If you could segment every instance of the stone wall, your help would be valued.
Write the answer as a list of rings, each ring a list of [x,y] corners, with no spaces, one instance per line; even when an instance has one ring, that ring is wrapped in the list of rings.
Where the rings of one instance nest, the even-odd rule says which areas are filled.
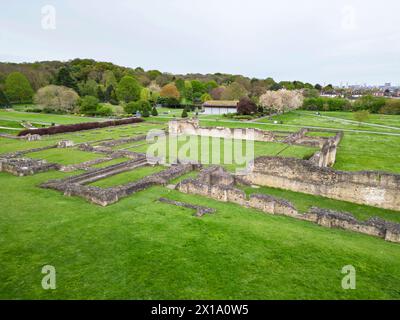
[[[33,175],[37,173],[44,172],[51,170],[58,170],[60,166],[54,163],[48,163],[44,160],[39,160],[27,158],[4,158],[0,160],[0,172],[7,172],[17,176],[24,176]]]
[[[259,210],[265,213],[272,214],[282,215],[319,224],[319,225],[330,228],[336,228],[353,231],[382,238],[388,241],[400,243],[400,224],[392,223],[376,217],[372,218],[367,221],[359,221],[349,213],[335,211],[313,207],[305,214],[299,213],[293,204],[288,201],[268,195],[260,194],[252,194],[248,199],[245,193],[241,190],[229,185],[220,184],[215,180],[185,179],[177,185],[177,189],[181,192],[209,197],[219,201],[235,203],[245,207]]]
[[[334,165],[336,161],[337,148],[343,136],[343,132],[338,132],[334,137],[328,138],[324,144],[322,146],[321,150],[314,154],[312,158],[309,160],[320,167],[330,167]]]
[[[87,185],[89,183],[103,179],[116,174],[130,170],[134,170],[138,166],[143,166],[140,159],[137,161],[131,161],[96,170],[79,175],[60,180],[51,180],[39,186],[43,188],[57,190],[62,192],[67,196],[79,196],[91,202],[102,206],[106,206],[114,203],[125,197],[155,185],[166,185],[169,181],[198,168],[193,165],[179,165],[173,166],[163,171],[147,176],[143,179],[122,185],[108,188],[103,188]]]
[[[169,122],[169,134],[174,135],[192,135],[212,137],[219,138],[223,138],[245,140],[249,140],[269,142],[275,141],[275,134],[271,131],[266,131],[258,129],[233,128],[217,127],[200,127],[199,123],[199,119],[193,119],[189,120],[173,120]],[[252,134],[254,131],[254,135]]]
[[[339,200],[368,205],[382,208],[400,211],[400,175],[373,171],[351,172],[336,171],[330,168],[320,167],[310,161],[291,158],[265,157],[258,157],[249,169],[249,174],[242,178],[251,184],[279,188],[309,194],[322,196]]]

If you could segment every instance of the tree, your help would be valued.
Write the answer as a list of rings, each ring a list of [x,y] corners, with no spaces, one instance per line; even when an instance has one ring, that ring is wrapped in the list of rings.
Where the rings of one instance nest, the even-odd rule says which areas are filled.
[[[354,113],[354,119],[359,122],[359,124],[360,126],[362,122],[366,122],[369,118],[369,111],[367,110],[362,110]]]
[[[252,100],[247,97],[243,97],[245,98],[241,98],[237,106],[237,113],[241,115],[250,115],[256,112],[257,110],[257,106]]]
[[[158,112],[155,106],[154,105],[151,113],[152,116],[158,116]]]
[[[202,96],[201,94],[201,102],[204,103],[204,102],[212,100],[212,98],[210,94],[206,93],[205,92]]]
[[[107,70],[103,73],[102,77],[102,81],[101,81],[105,88],[106,88],[111,85],[114,87],[118,86],[117,85],[117,81],[115,76],[112,70]]]
[[[164,98],[173,98],[179,101],[180,97],[180,94],[178,90],[175,85],[176,84],[171,83],[166,85],[161,89],[160,96]]]
[[[65,67],[62,67],[58,72],[56,77],[55,82],[56,85],[68,87],[73,89],[78,92],[78,88],[76,80],[73,78],[69,69]]]
[[[72,111],[77,104],[79,100],[79,96],[73,89],[69,88],[63,86],[49,85],[38,90],[34,97],[35,104],[57,111],[61,111],[68,112]]]
[[[130,76],[124,76],[119,83],[116,90],[116,95],[119,100],[125,102],[136,101],[140,99],[140,96],[141,88],[137,80]]]
[[[183,118],[187,118],[188,116],[188,114],[186,108],[184,108],[182,113],[181,116]]]
[[[80,83],[78,85],[80,95],[83,96],[89,95],[92,96],[97,96],[98,90],[98,85],[96,81],[91,79],[87,81],[86,82]]]
[[[151,91],[147,88],[142,88],[141,91],[140,96],[140,100],[146,100],[146,101],[150,100],[151,96]]]
[[[26,76],[19,72],[13,72],[8,75],[5,81],[4,92],[8,99],[12,103],[19,103],[32,102],[32,99],[34,92]]]
[[[287,110],[293,110],[298,108],[303,105],[303,97],[300,91],[293,90],[289,90],[284,89],[277,91],[268,91],[260,97],[260,104],[264,107],[272,109],[277,112],[283,112]]]
[[[98,86],[97,87],[97,96],[101,103],[102,102],[106,102],[105,97],[105,92],[103,90],[102,86],[100,85]]]
[[[0,108],[9,108],[11,105],[7,97],[3,91],[3,90],[0,89]]]
[[[214,100],[220,100],[225,89],[225,87],[219,87],[212,89],[210,92],[210,94]]]
[[[151,108],[151,104],[147,101],[141,100],[138,101],[130,102],[129,103],[125,105],[124,109],[126,113],[131,114],[135,114],[138,112],[139,112],[143,115],[141,116],[145,116],[145,114],[149,114],[150,115]]]
[[[81,99],[80,106],[80,112],[87,115],[96,115],[99,108],[99,101],[96,97],[92,96],[85,96],[85,97]]]
[[[247,92],[245,88],[243,86],[236,82],[233,82],[224,90],[221,96],[221,99],[224,100],[239,100],[242,98],[247,96]]]
[[[354,109],[359,110],[368,110],[372,113],[378,113],[381,108],[386,105],[386,98],[380,97],[375,97],[371,95],[366,95],[357,100],[354,104]]]

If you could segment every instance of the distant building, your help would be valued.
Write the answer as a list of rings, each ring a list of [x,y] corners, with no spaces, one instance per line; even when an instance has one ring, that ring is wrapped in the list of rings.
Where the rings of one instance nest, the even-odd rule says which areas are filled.
[[[230,101],[224,100],[209,100],[211,101],[207,101],[202,105],[204,110],[205,110],[204,114],[221,114],[236,113],[237,111],[237,106],[239,101],[235,100]]]

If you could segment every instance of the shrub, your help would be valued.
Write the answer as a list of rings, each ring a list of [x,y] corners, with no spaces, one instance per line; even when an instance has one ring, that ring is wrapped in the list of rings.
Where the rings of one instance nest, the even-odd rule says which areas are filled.
[[[187,108],[183,109],[183,111],[181,115],[182,118],[187,118],[188,117],[188,113],[187,113],[186,109]]]
[[[92,96],[86,96],[80,100],[80,112],[87,115],[96,115],[99,108],[99,101],[96,97]]]
[[[50,135],[69,132],[74,132],[93,129],[102,128],[113,126],[123,125],[142,122],[144,120],[137,118],[129,118],[125,119],[117,120],[112,120],[101,122],[92,122],[67,125],[54,126],[54,123],[51,127],[38,129],[30,129],[19,132],[18,136],[24,136],[30,134],[46,135]]]
[[[357,110],[368,110],[372,113],[378,113],[381,108],[385,106],[386,102],[386,98],[380,97],[374,97],[370,95],[366,95],[357,100],[354,104],[354,109]]]
[[[96,114],[97,112],[97,115],[105,117],[111,116],[113,113],[113,109],[112,111],[111,107],[103,105],[98,108]]]
[[[237,113],[240,115],[250,115],[256,112],[257,111],[257,107],[255,103],[253,101],[246,97],[245,97],[241,99],[240,100],[237,106]]]
[[[352,107],[350,103],[347,99],[338,98],[319,97],[315,98],[305,98],[303,104],[302,109],[306,110],[319,111],[349,111],[353,108]]]
[[[151,113],[152,116],[158,116],[158,112],[155,106],[154,106]]]
[[[381,107],[381,108],[379,111],[379,113],[383,114],[396,115],[400,115],[400,100],[394,99],[387,99],[385,106]]]

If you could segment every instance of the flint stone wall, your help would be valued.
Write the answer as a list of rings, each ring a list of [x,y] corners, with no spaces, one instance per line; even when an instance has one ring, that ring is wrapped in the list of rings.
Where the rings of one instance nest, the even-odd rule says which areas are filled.
[[[251,184],[256,185],[274,187],[308,194],[324,196],[329,198],[388,209],[400,211],[400,175],[372,171],[350,172],[337,171],[331,168],[320,167],[314,164],[310,161],[291,158],[267,157],[260,157],[255,160],[253,164],[249,169],[250,173],[242,178]]]
[[[213,137],[220,138],[236,139],[249,140],[269,142],[275,141],[275,137],[274,133],[270,131],[266,131],[258,129],[231,128],[219,127],[200,127],[199,123],[199,119],[193,119],[189,120],[173,120],[169,122],[169,134],[174,135],[192,135]],[[250,132],[254,132],[254,135],[250,134]]]
[[[62,180],[51,180],[41,185],[42,188],[53,189],[63,192],[67,196],[78,196],[98,205],[105,206],[112,204],[118,201],[122,198],[155,185],[166,185],[169,181],[189,172],[196,169],[196,167],[192,165],[179,165],[173,166],[163,171],[147,176],[144,178],[134,182],[114,187],[106,188],[101,188],[93,186],[89,186],[85,184],[102,179],[120,172],[127,171],[125,162],[125,168],[117,165],[76,176],[67,178]],[[131,170],[134,163],[130,163],[128,166]]]
[[[27,158],[7,158],[5,159],[0,159],[0,171],[10,173],[16,176],[24,176],[33,175],[37,173],[44,172],[51,170],[58,170],[60,165],[53,163],[48,163],[44,160],[39,160]]]
[[[259,210],[265,213],[272,214],[282,215],[319,224],[319,225],[330,228],[336,228],[353,231],[382,238],[388,241],[400,243],[400,224],[392,223],[376,217],[372,218],[367,221],[358,221],[354,216],[349,213],[335,211],[313,207],[305,214],[299,213],[292,203],[285,200],[262,194],[253,194],[247,199],[246,194],[241,190],[231,186],[221,185],[212,185],[202,182],[197,179],[187,179],[177,184],[177,189],[184,193],[194,194],[209,197],[219,201],[236,203],[242,206]]]

